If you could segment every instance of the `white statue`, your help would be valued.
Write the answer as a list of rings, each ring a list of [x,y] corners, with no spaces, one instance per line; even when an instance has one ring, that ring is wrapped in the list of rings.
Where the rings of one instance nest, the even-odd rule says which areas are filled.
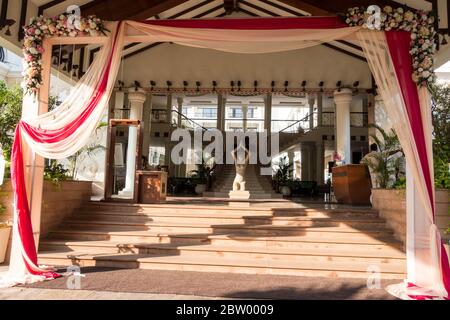
[[[245,191],[245,173],[249,160],[249,150],[242,145],[240,145],[232,151],[232,156],[235,162],[236,176],[233,182],[233,191]]]

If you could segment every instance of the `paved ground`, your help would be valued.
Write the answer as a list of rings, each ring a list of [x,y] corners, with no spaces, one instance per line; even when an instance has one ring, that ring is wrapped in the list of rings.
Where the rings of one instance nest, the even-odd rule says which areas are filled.
[[[300,299],[304,300],[319,299],[395,299],[384,290],[386,285],[399,282],[398,280],[390,281],[382,281],[381,289],[367,289],[366,279],[340,279],[283,276],[267,275],[257,275],[169,271],[129,269],[95,268],[82,268],[81,273],[85,276],[81,278],[80,286],[81,290],[67,290],[67,277],[14,288],[0,290],[0,299],[203,299],[207,298],[280,299]]]

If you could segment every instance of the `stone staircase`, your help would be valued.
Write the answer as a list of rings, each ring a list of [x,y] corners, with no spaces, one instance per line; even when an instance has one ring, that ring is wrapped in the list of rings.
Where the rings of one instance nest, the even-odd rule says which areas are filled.
[[[249,164],[246,169],[246,188],[250,193],[250,199],[281,199],[283,195],[275,193],[272,188],[269,176],[262,176],[260,173],[260,165],[251,165]],[[235,169],[234,165],[223,165],[219,174],[217,175],[216,180],[212,187],[212,191],[204,192],[203,197],[229,198],[229,191],[232,190],[233,183],[235,176]]]
[[[40,242],[39,264],[66,266],[71,265],[109,267],[259,274],[276,274],[281,275],[367,278],[367,268],[376,266],[384,279],[404,278],[406,264],[401,242],[395,239],[392,232],[373,209],[325,209],[321,207],[285,207],[261,203],[248,207],[216,203],[198,204],[164,204],[142,205],[90,202],[69,218]]]

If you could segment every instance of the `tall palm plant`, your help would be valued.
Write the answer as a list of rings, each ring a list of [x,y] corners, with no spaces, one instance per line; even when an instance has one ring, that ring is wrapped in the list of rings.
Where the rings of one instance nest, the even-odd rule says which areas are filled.
[[[404,153],[394,129],[387,132],[381,127],[375,124],[371,124],[370,127],[375,127],[379,135],[375,134],[371,134],[372,139],[374,140],[378,147],[379,151],[371,154],[374,161],[370,161],[365,157],[361,162],[369,166],[369,167],[375,175],[380,188],[387,188],[390,184],[392,175],[396,175],[397,169],[400,164],[397,158],[391,157],[399,152]]]

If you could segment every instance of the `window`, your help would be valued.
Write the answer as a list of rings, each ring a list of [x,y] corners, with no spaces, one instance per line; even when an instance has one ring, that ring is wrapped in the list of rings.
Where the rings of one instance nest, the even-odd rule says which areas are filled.
[[[231,111],[230,118],[243,118],[243,116],[242,109],[240,108],[231,108]]]
[[[217,108],[202,108],[201,111],[201,117],[206,118],[217,118]]]
[[[248,108],[247,113],[247,118],[251,119],[254,118],[255,118],[255,114],[256,108]]]

